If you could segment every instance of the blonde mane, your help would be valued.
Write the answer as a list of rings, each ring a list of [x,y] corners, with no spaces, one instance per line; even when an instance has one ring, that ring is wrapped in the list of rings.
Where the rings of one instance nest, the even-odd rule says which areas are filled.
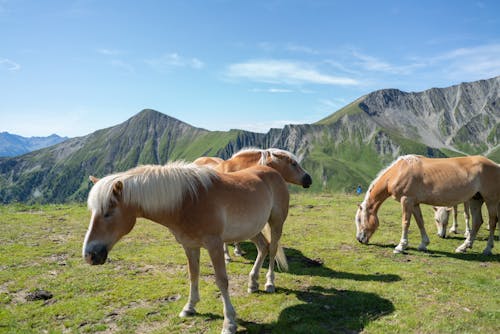
[[[370,196],[372,190],[374,186],[387,171],[391,168],[397,163],[402,160],[405,160],[409,162],[413,161],[418,160],[420,156],[412,154],[407,155],[401,156],[396,159],[385,168],[380,171],[375,178],[371,183],[366,193],[363,201],[360,205],[364,208],[366,207],[366,203]]]
[[[109,175],[99,180],[92,188],[88,197],[88,208],[97,213],[104,213],[108,210],[112,197],[114,182],[121,181],[123,185],[122,196],[122,200],[128,204],[135,205],[140,208],[145,212],[156,212],[160,210],[165,210],[170,211],[175,209],[181,204],[183,199],[188,195],[196,199],[198,188],[201,186],[205,188],[209,187],[214,179],[218,177],[216,172],[208,167],[178,161],[169,163],[165,165],[148,165],[140,166],[124,172],[115,174]]]
[[[259,162],[260,165],[266,165],[266,162],[269,156],[274,162],[277,158],[277,155],[285,155],[294,160],[298,162],[298,158],[295,155],[288,151],[276,148],[262,149],[251,147],[247,147],[249,148],[244,148],[237,152],[232,155],[232,159],[233,158],[246,153],[260,153],[261,155]]]

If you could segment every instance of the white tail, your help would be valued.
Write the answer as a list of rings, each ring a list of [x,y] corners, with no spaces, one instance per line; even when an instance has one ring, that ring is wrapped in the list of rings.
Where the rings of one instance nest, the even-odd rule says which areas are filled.
[[[283,272],[288,272],[289,269],[287,260],[286,255],[283,248],[279,242],[278,241],[278,246],[276,255],[275,259],[278,269]],[[268,223],[266,223],[266,224],[261,232],[268,243],[270,243],[271,237],[271,231],[270,227]]]

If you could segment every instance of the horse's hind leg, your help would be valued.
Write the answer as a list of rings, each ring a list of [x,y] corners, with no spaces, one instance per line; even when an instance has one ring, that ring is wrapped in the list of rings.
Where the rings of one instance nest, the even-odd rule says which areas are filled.
[[[458,233],[458,223],[457,219],[458,211],[458,205],[454,205],[456,206],[453,206],[453,211],[452,209],[453,215],[453,222],[451,227],[449,231],[450,233],[454,233],[454,234]]]
[[[492,251],[491,251],[494,246],[494,234],[495,230],[498,220],[498,213],[497,204],[495,203],[489,203],[487,206],[489,218],[489,235],[486,248],[484,249],[483,254],[486,255],[492,255]],[[498,204],[498,207],[500,207],[500,204]]]
[[[413,206],[410,200],[405,196],[403,196],[400,201],[402,210],[402,236],[399,244],[395,248],[393,252],[396,253],[402,253],[407,248],[408,244],[408,232],[410,224],[411,217],[413,210]]]
[[[483,199],[482,198],[478,199],[473,199],[469,200],[469,204],[470,214],[472,217],[472,228],[469,234],[463,244],[456,248],[455,253],[465,253],[468,248],[472,248],[472,246],[478,231],[483,222],[482,218],[481,207],[483,203]]]
[[[266,291],[271,293],[275,291],[275,286],[274,282],[275,278],[274,270],[276,257],[281,236],[282,232],[282,223],[273,224],[273,227],[271,227],[271,222],[269,225],[271,234],[270,238],[269,249],[269,267],[268,271],[266,275],[266,282],[265,287]]]
[[[221,293],[221,297],[223,302],[224,316],[224,320],[222,332],[224,334],[229,334],[236,333],[237,328],[236,319],[236,313],[229,297],[228,279],[224,257],[223,242],[219,238],[208,241],[206,247],[210,256],[214,268],[216,279],[216,283]]]
[[[256,246],[257,250],[257,257],[251,271],[249,275],[248,292],[251,293],[258,291],[259,284],[258,282],[259,276],[259,272],[266,257],[268,253],[269,249],[269,244],[261,232],[251,239]]]
[[[427,250],[427,246],[430,242],[430,241],[427,234],[425,229],[424,222],[421,210],[419,205],[415,205],[413,209],[413,213],[417,224],[421,234],[421,243],[418,247],[419,252],[420,251],[425,251]]]
[[[185,252],[188,259],[188,267],[190,279],[190,287],[189,298],[187,303],[179,315],[181,317],[193,316],[196,312],[195,307],[200,300],[199,295],[199,290],[198,286],[199,278],[199,266],[200,252],[200,248],[192,248],[184,247]]]

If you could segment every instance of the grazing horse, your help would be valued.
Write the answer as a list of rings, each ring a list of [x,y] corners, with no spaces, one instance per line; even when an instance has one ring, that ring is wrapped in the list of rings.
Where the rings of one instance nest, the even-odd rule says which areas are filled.
[[[95,183],[88,196],[88,206],[91,211],[90,223],[83,245],[83,257],[90,264],[103,264],[106,260],[109,252],[117,241],[133,229],[137,217],[142,217],[168,227],[185,251],[188,261],[190,284],[189,300],[180,314],[181,317],[195,314],[195,306],[199,299],[198,291],[200,247],[207,248],[215,271],[216,283],[221,292],[224,311],[224,321],[222,333],[234,333],[237,327],[236,314],[229,297],[228,288],[228,280],[223,251],[223,242],[251,239],[258,247],[258,256],[250,273],[248,288],[250,292],[257,291],[259,271],[267,254],[270,258],[265,287],[268,292],[274,292],[274,262],[283,224],[288,214],[289,196],[287,185],[276,170],[265,166],[257,166],[233,173],[224,174],[203,166],[175,161],[164,166],[141,166],[122,173],[110,175],[100,179],[90,178]],[[267,221],[271,232],[270,242],[266,241],[261,232]]]
[[[285,150],[273,148],[267,149],[249,148],[245,148],[235,153],[230,159],[225,160],[215,157],[200,157],[193,162],[199,165],[205,165],[216,169],[217,171],[226,173],[238,171],[256,165],[263,165],[271,167],[277,170],[285,180],[289,183],[300,185],[304,188],[309,188],[312,183],[312,178],[302,167],[299,163],[297,157],[291,153]],[[238,243],[234,243],[235,248],[234,251],[235,255],[240,256],[245,253],[241,249]],[[226,243],[224,249],[226,262],[232,261]],[[282,248],[280,246],[277,251],[282,252]],[[287,268],[279,268],[285,270]]]
[[[433,206],[434,214],[434,219],[436,224],[437,230],[437,234],[442,238],[446,238],[446,231],[449,220],[450,212],[453,211],[453,223],[450,228],[449,233],[458,234],[458,224],[457,220],[458,210],[458,205],[454,205],[453,207],[438,206]],[[464,209],[465,229],[464,236],[467,237],[470,233],[470,213],[469,202],[465,201],[464,204]]]
[[[479,156],[434,159],[415,155],[407,155],[398,158],[388,167],[380,172],[371,184],[362,203],[358,208],[355,218],[357,233],[356,237],[359,242],[366,244],[379,225],[377,213],[383,202],[391,196],[401,204],[402,212],[402,236],[400,242],[395,249],[395,253],[403,252],[408,246],[408,231],[411,217],[413,213],[421,234],[421,243],[417,249],[425,251],[429,242],[420,208],[421,203],[440,206],[452,206],[470,200],[473,224],[472,231],[463,244],[457,248],[455,252],[465,252],[467,248],[471,248],[482,221],[480,217],[480,210],[483,200],[486,205],[489,217],[490,234],[484,254],[491,254],[494,232],[500,208],[500,166],[485,157]]]

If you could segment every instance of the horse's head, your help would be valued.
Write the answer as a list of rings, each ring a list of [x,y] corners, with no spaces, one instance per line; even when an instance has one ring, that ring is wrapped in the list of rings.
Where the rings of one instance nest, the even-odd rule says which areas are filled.
[[[264,164],[277,170],[281,174],[285,181],[291,183],[295,184],[300,185],[304,188],[309,188],[312,183],[312,179],[310,175],[306,172],[298,162],[296,157],[289,152],[282,150],[275,149],[266,150],[267,155]]]
[[[363,202],[358,208],[355,218],[355,220],[357,231],[356,238],[360,243],[367,244],[369,240],[378,227],[379,223],[377,215],[369,210],[368,211]]]
[[[108,177],[99,180],[91,176],[90,179],[94,184],[89,194],[88,202],[88,206],[92,213],[89,227],[84,240],[82,252],[86,262],[93,265],[102,264],[106,261],[109,252],[114,245],[121,237],[130,232],[134,225],[136,220],[135,211],[130,206],[125,204],[122,199],[123,187],[122,181],[118,180],[114,180]]]
[[[433,206],[434,212],[434,216],[437,229],[437,233],[439,237],[444,238],[446,237],[446,233],[447,227],[449,220],[449,214],[452,209],[451,207],[437,207]]]

